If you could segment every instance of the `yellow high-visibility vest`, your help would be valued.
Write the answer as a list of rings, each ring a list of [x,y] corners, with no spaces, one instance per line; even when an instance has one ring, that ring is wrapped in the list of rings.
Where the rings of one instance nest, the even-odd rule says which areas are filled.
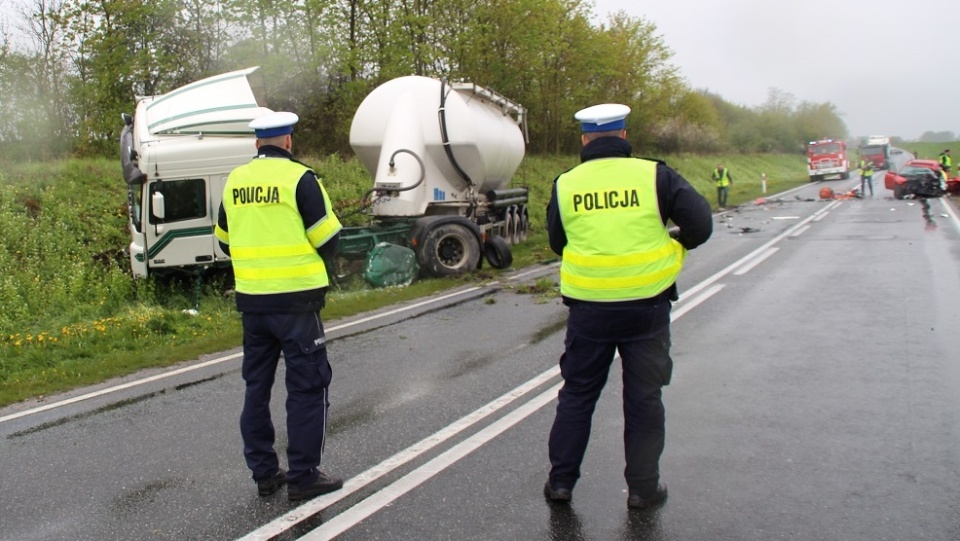
[[[687,252],[682,245],[670,237],[660,217],[656,188],[656,162],[630,158],[609,158],[588,161],[561,175],[556,184],[559,210],[567,239],[563,252],[560,273],[561,294],[569,298],[590,301],[610,302],[651,298],[663,292],[674,283],[682,267]]]
[[[713,177],[716,183],[717,187],[726,187],[730,185],[730,180],[727,168],[721,169],[714,169]]]
[[[223,204],[229,228],[228,232],[216,227],[217,238],[229,245],[234,272],[237,292],[253,295],[283,293],[311,290],[329,285],[327,270],[316,248],[332,238],[342,227],[334,213],[327,192],[320,186],[328,215],[307,232],[296,203],[296,190],[300,179],[309,169],[303,165],[285,158],[258,158],[232,171],[224,188]]]

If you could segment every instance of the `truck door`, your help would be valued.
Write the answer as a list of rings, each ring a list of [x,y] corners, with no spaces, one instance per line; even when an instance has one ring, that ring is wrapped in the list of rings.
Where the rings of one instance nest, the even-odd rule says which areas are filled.
[[[145,202],[150,207],[144,227],[146,234],[146,258],[151,271],[166,268],[187,268],[198,265],[207,265],[213,263],[213,224],[216,218],[211,215],[208,199],[210,191],[208,177],[159,180],[148,183],[149,194]]]
[[[129,256],[133,277],[144,278],[148,276],[148,268],[145,256],[145,248],[146,238],[143,227],[146,214],[146,209],[143,204],[146,187],[142,184],[128,185],[128,198],[129,228],[131,236],[131,242],[129,246]]]

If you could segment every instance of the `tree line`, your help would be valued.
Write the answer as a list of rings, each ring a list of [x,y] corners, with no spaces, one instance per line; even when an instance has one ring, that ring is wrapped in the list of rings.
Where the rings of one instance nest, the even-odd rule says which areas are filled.
[[[633,109],[626,128],[636,149],[651,152],[799,152],[807,141],[824,137],[847,138],[847,129],[834,104],[804,102],[778,89],[770,89],[767,101],[756,108],[732,103],[707,90],[691,88],[671,60],[672,52],[652,21],[618,12],[599,22],[590,0],[164,0],[19,0],[14,15],[0,21],[0,157],[38,159],[68,155],[115,155],[123,111],[133,113],[136,97],[160,94],[211,75],[256,65],[261,66],[267,105],[275,110],[294,110],[301,118],[297,147],[305,152],[349,155],[349,126],[359,102],[376,86],[395,77],[414,74],[456,81],[469,81],[501,93],[528,108],[529,153],[571,153],[580,147],[574,113],[585,106],[605,102],[625,103]]]

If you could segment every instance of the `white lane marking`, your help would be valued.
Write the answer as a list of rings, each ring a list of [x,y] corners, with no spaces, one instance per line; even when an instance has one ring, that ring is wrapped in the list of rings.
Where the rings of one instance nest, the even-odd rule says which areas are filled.
[[[519,280],[527,276],[539,274],[546,274],[542,268],[539,268],[515,275],[510,277],[509,280],[514,281]],[[559,267],[560,263],[559,262],[555,262],[544,266],[544,267],[552,271],[555,268]]]
[[[811,226],[807,224],[801,227],[790,236],[792,237],[798,237],[808,230]]]
[[[363,488],[383,476],[447,440],[549,380],[560,374],[559,366],[554,366],[508,393],[428,437],[385,460],[379,464],[346,481],[343,488],[336,492],[318,497],[275,519],[236,541],[266,541],[276,538],[299,523],[312,517],[328,507]],[[672,312],[671,322],[675,321],[722,289],[725,285],[717,284],[680,309]],[[514,410],[525,408],[548,395],[552,398],[556,396],[556,390],[552,389]],[[386,487],[372,497],[391,488]],[[533,410],[539,409],[544,404],[539,404]],[[377,509],[387,504],[381,504]],[[369,516],[373,511],[363,516]]]
[[[717,284],[705,291],[695,298],[689,301],[679,308],[671,311],[671,322],[675,321],[694,308],[701,304],[724,288],[725,284]]]
[[[178,375],[210,366],[241,357],[243,353],[236,353],[198,364],[126,383],[49,404],[0,417],[0,423],[22,417],[105,395],[115,392]]]
[[[817,222],[819,222],[820,221],[829,215],[829,212],[826,212],[819,215],[812,221]]]
[[[800,219],[800,217],[798,216],[776,216],[771,219],[778,220],[793,220]]]
[[[813,214],[762,245],[750,253],[688,290],[682,293],[678,302],[684,302],[689,298],[697,294],[700,290],[704,289],[728,274],[735,270],[746,262],[762,253],[767,249],[793,233],[821,214],[839,206],[840,201],[835,200]]]
[[[347,323],[328,328],[325,332],[331,332],[382,318],[388,316],[397,314],[437,302],[479,290],[481,287],[477,286],[429,300],[424,301],[371,316]],[[494,282],[487,287],[492,287],[499,284]]]
[[[539,386],[560,375],[559,366],[554,366],[532,379],[431,435],[386,459],[380,463],[346,481],[343,488],[339,491],[316,498],[279,517],[241,538],[242,541],[262,541],[271,539],[288,530],[298,523],[315,515],[324,509],[348,496],[433,448],[441,444],[530,392]]]
[[[944,199],[941,199],[941,203],[950,215],[954,224],[955,228],[960,232],[960,219],[957,214],[949,203],[949,202]]]
[[[763,253],[754,258],[754,259],[733,273],[734,275],[741,276],[747,273],[778,251],[779,251],[779,247],[771,247]]]
[[[324,541],[329,540],[342,533],[427,481],[458,461],[525,419],[552,401],[556,400],[558,392],[562,386],[561,382],[507,414],[502,418],[481,430],[466,440],[456,445],[430,461],[318,527],[299,539],[306,541]]]
[[[114,386],[86,394],[0,417],[0,423],[83,401],[99,397],[123,390],[179,375],[243,357],[241,351],[197,364]],[[482,289],[481,287],[472,287],[467,289],[399,308],[386,312],[347,323],[329,327],[324,330],[328,333],[407,311],[469,293]],[[485,287],[495,287],[498,282],[493,282]]]
[[[123,390],[197,370],[232,360],[242,357],[242,353],[235,353],[197,364],[100,390],[0,417],[0,423],[99,397]],[[414,309],[437,302],[473,292],[483,288],[478,286],[459,291],[439,297],[347,323],[326,328],[325,332],[332,332]],[[515,281],[533,274],[542,273],[544,269],[535,269],[530,271],[512,276],[508,280]],[[497,286],[499,282],[491,282],[482,287],[491,288]],[[549,268],[559,266],[555,263],[547,266]]]

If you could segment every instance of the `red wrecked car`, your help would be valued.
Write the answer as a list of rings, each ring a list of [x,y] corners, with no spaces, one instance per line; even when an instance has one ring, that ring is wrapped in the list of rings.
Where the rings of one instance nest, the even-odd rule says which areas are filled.
[[[918,197],[939,197],[947,193],[960,193],[960,177],[943,180],[940,164],[935,160],[916,159],[907,161],[897,172],[889,171],[884,175],[884,184],[887,189],[892,190],[896,199],[902,199],[909,196]]]

